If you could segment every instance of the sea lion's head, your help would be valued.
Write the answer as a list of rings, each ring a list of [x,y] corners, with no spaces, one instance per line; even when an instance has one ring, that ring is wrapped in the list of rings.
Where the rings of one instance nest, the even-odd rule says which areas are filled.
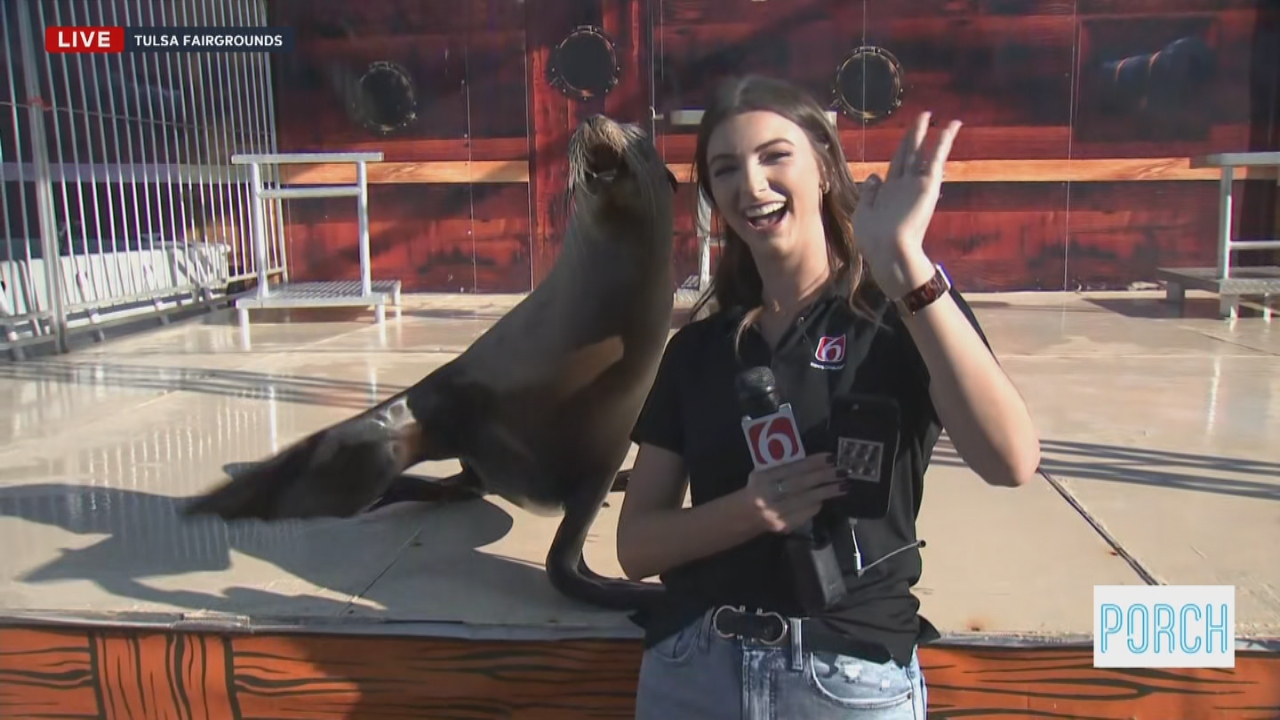
[[[650,136],[637,125],[618,123],[603,115],[594,115],[580,124],[569,140],[569,194],[579,217],[594,221],[625,222],[636,228],[637,222],[643,227],[667,228],[671,225],[673,199],[678,186],[676,179],[660,156]]]

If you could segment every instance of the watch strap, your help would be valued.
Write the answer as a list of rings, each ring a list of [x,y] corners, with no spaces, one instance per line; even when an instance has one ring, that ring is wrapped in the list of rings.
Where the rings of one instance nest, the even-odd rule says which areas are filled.
[[[951,290],[952,284],[941,264],[935,264],[935,272],[931,279],[909,292],[904,296],[895,301],[899,310],[907,315],[914,315]]]

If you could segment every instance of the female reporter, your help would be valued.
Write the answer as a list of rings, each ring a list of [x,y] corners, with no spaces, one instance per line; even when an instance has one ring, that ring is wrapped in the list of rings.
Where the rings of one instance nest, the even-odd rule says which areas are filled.
[[[640,446],[619,519],[617,552],[623,570],[634,580],[659,575],[668,591],[666,602],[649,613],[637,701],[639,718],[924,718],[926,693],[915,647],[936,636],[911,591],[922,571],[915,526],[929,454],[944,427],[961,458],[990,485],[1014,487],[1027,483],[1039,463],[1039,442],[1024,403],[992,355],[968,306],[922,245],[959,123],[952,122],[928,145],[929,114],[920,115],[904,137],[883,180],[873,174],[859,189],[850,175],[837,135],[819,106],[805,92],[783,81],[748,76],[722,84],[705,112],[697,137],[694,172],[725,242],[710,292],[694,311],[714,300],[710,315],[687,324],[671,338],[632,439]],[[848,594],[833,606],[807,612],[794,586],[785,536],[808,521],[853,478],[832,464],[826,427],[836,392],[873,396],[896,407],[896,452],[885,467],[892,486],[888,514],[849,527],[857,552],[839,558]],[[808,458],[756,471],[743,433],[733,381],[741,369],[762,365],[772,367],[784,403],[790,401]],[[693,506],[681,507],[688,487]]]

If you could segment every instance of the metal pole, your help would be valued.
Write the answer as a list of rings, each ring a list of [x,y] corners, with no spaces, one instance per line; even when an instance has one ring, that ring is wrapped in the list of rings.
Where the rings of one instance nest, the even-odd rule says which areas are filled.
[[[268,53],[260,53],[263,79],[258,89],[266,101],[266,125],[268,144],[266,152],[274,154],[279,152],[273,90],[272,85],[271,61]],[[274,224],[273,233],[274,246],[283,284],[290,281],[287,247],[285,241],[285,217],[289,209],[287,204],[279,200],[275,201],[273,217]],[[272,20],[265,0],[256,0],[258,25],[268,26]],[[279,166],[273,166],[273,182],[277,187],[283,184]]]
[[[29,133],[31,138],[38,214],[46,279],[46,285],[51,311],[51,324],[55,337],[56,348],[60,352],[67,352],[66,329],[67,317],[64,309],[62,267],[50,172],[44,120],[40,110],[41,92],[29,7],[27,2],[17,2],[19,42],[23,59],[23,71],[28,102]]]
[[[372,294],[371,283],[369,221],[368,216],[367,168],[365,161],[357,161],[357,185],[360,191],[357,197],[358,209],[359,241],[359,248],[361,268],[361,295],[368,296]]]
[[[252,240],[257,261],[257,299],[263,299],[269,296],[268,281],[268,269],[263,206],[264,200],[262,196],[263,188],[260,165],[256,161],[250,163],[250,167],[252,190],[251,212],[253,225]]]
[[[1230,277],[1231,252],[1231,237],[1233,206],[1232,190],[1234,177],[1234,167],[1226,165],[1221,168],[1219,195],[1219,207],[1220,211],[1218,233],[1218,267],[1220,279],[1226,279]]]
[[[710,247],[711,243],[710,220],[711,211],[709,203],[704,193],[698,188],[698,197],[696,225],[696,230],[699,241],[699,292],[705,292],[709,286],[711,277],[710,266]]]

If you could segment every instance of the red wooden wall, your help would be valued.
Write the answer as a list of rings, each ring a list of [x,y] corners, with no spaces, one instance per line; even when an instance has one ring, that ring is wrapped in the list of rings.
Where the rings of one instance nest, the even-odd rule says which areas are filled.
[[[858,177],[886,161],[909,119],[924,108],[965,122],[929,240],[930,254],[949,265],[960,286],[970,290],[1109,288],[1152,279],[1156,266],[1213,265],[1217,203],[1215,173],[1187,168],[1188,155],[1280,149],[1280,22],[1270,0],[823,0],[450,0],[275,0],[273,22],[299,28],[299,52],[277,58],[276,114],[281,151],[377,149],[386,153],[385,167],[370,169],[374,276],[401,278],[407,291],[504,292],[530,290],[555,259],[559,243],[551,212],[563,181],[563,150],[570,130],[584,115],[600,111],[629,122],[700,106],[713,81],[727,74],[754,71],[794,79],[827,103],[837,66],[852,49],[865,44],[887,48],[902,64],[905,90],[900,110],[867,125],[839,116],[841,138]],[[354,202],[341,200],[290,202],[288,230],[291,271],[297,279],[356,278]],[[364,129],[343,110],[342,78],[357,77],[377,60],[398,62],[413,79],[418,107],[414,122],[385,136]],[[577,26],[599,27],[617,44],[618,84],[606,96],[572,101],[547,82],[552,47]],[[1107,62],[1154,52],[1184,38],[1194,38],[1206,70],[1177,66],[1145,94],[1126,85],[1116,90]],[[1236,188],[1242,235],[1271,233],[1277,213],[1275,181],[1257,173]],[[654,124],[661,150],[682,178],[692,154],[693,128],[672,127],[660,119]],[[692,195],[686,187],[677,250],[677,280],[697,272]],[[295,178],[302,181],[333,177],[319,167]]]
[[[641,647],[636,640],[491,641],[420,637],[249,633],[225,635],[129,628],[0,626],[0,716],[8,720],[132,720],[170,717],[179,720],[417,720],[421,718],[511,719],[633,718]],[[1229,720],[1273,719],[1280,708],[1280,655],[1237,650],[1235,668],[1142,670],[1093,668],[1090,647],[999,648],[925,645],[919,655],[927,685],[929,720],[972,718],[1043,718]]]

